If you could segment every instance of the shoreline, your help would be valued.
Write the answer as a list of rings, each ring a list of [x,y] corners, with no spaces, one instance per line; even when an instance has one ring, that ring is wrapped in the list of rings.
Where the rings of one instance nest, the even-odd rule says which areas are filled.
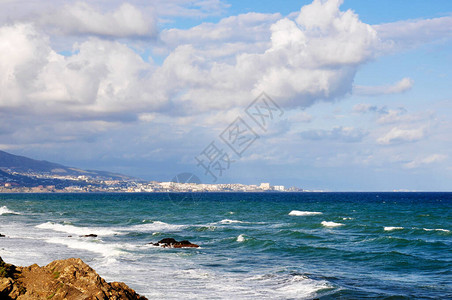
[[[56,300],[63,299],[110,299],[133,300],[147,300],[147,298],[138,294],[126,284],[122,282],[113,282],[109,283],[97,274],[97,272],[79,258],[72,258],[61,260],[55,260],[47,265],[39,267],[36,263],[27,267],[21,267],[6,263],[0,258],[0,298],[6,297],[6,299],[18,300],[31,298],[52,299]]]

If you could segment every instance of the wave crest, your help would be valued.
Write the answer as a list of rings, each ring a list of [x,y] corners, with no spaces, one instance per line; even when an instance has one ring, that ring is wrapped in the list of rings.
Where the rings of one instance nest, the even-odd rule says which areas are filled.
[[[322,221],[321,223],[324,227],[328,227],[331,228],[343,226],[345,224],[339,223],[338,223],[330,221]]]
[[[305,211],[292,210],[288,215],[293,216],[307,216],[320,215],[324,214],[321,212]]]
[[[20,215],[20,213],[13,211],[9,209],[5,206],[1,206],[3,207],[0,207],[0,215],[9,214],[13,214]]]

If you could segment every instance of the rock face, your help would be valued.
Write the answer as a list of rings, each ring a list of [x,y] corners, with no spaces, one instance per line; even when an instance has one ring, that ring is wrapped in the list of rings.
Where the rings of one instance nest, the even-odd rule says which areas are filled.
[[[194,244],[186,240],[181,241],[179,242],[172,238],[165,238],[156,243],[153,243],[154,246],[158,246],[166,248],[197,248],[200,246],[195,244]]]
[[[118,299],[146,300],[146,298],[137,294],[134,290],[130,289],[126,284],[119,282],[108,283],[103,279],[90,267],[80,259],[71,258],[64,260],[57,260],[45,266],[41,267],[35,264],[28,267],[17,267],[13,265],[7,264],[0,258],[0,299],[34,300],[43,299],[61,300],[65,299],[70,300]]]

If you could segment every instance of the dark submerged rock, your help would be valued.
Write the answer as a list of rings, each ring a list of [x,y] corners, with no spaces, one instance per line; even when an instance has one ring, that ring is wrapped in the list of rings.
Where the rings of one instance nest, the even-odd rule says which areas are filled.
[[[200,246],[192,243],[187,240],[180,241],[180,242],[176,240],[173,238],[165,238],[156,243],[148,243],[155,246],[159,246],[165,248],[197,248]]]
[[[98,235],[94,234],[89,234],[81,236],[82,237],[98,237]]]

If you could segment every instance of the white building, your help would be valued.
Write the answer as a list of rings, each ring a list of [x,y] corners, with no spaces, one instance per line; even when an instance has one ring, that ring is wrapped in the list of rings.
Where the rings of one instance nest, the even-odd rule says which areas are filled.
[[[261,188],[259,189],[265,190],[269,190],[270,188],[270,183],[261,183],[259,187]]]
[[[272,188],[276,191],[285,191],[285,187],[282,185],[276,185]]]

